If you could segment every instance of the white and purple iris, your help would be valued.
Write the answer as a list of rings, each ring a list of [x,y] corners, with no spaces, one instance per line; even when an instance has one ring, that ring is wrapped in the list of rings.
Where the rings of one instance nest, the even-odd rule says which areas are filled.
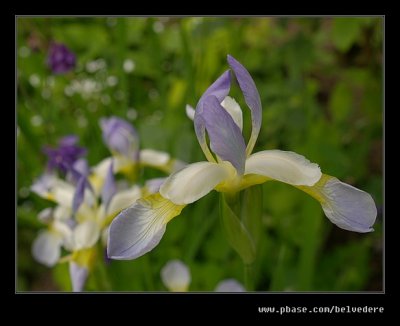
[[[265,150],[252,154],[261,126],[262,113],[260,97],[254,81],[244,66],[228,54],[228,62],[231,69],[223,73],[206,91],[199,100],[194,115],[188,107],[186,112],[193,116],[195,131],[201,147],[208,161],[193,163],[169,176],[161,186],[158,193],[140,199],[117,216],[110,226],[108,248],[108,256],[113,259],[134,259],[143,255],[157,246],[166,230],[166,224],[181,212],[185,206],[196,201],[214,189],[220,192],[233,194],[251,186],[271,180],[275,180],[292,185],[308,193],[320,202],[325,214],[331,222],[344,229],[357,232],[371,232],[377,213],[375,203],[369,194],[328,175],[322,174],[318,165],[311,162],[301,155],[289,151],[273,150]],[[251,136],[246,146],[242,133],[242,111],[237,102],[228,96],[230,89],[232,72],[235,76],[251,114],[252,128]],[[206,139],[206,131],[209,139],[209,146]]]
[[[32,252],[35,259],[46,266],[51,267],[60,262],[61,248],[67,249],[72,255],[63,257],[61,261],[69,261],[70,273],[73,291],[81,291],[91,268],[96,251],[95,246],[102,236],[107,237],[109,223],[115,215],[125,208],[133,201],[142,196],[141,188],[136,185],[126,189],[117,189],[114,178],[112,161],[108,161],[109,165],[105,168],[97,166],[89,170],[87,174],[80,174],[75,168],[74,176],[80,176],[75,183],[59,179],[55,174],[46,174],[37,180],[32,187],[32,191],[41,196],[57,203],[56,208],[47,208],[39,214],[39,219],[48,225],[47,229],[41,231],[32,246]]]
[[[135,168],[139,166],[150,166],[164,171],[170,173],[180,169],[186,164],[176,159],[171,158],[169,154],[165,152],[152,149],[139,149],[139,138],[137,133],[133,126],[124,120],[117,117],[113,116],[108,118],[103,118],[100,120],[100,124],[102,131],[102,135],[104,142],[110,150],[113,156],[114,162],[114,171],[124,173],[131,177],[135,173]]]
[[[148,149],[140,150],[138,136],[134,128],[128,122],[116,117],[102,118],[100,122],[105,143],[113,155],[104,159],[94,167],[90,167],[85,159],[79,158],[87,153],[85,149],[76,145],[78,138],[72,134],[61,139],[58,148],[45,147],[45,152],[49,158],[46,172],[33,183],[31,190],[36,194],[57,204],[55,208],[48,208],[39,214],[39,219],[47,225],[47,229],[41,231],[32,246],[32,252],[35,259],[50,268],[59,262],[68,261],[73,291],[81,291],[92,267],[96,254],[96,245],[101,239],[105,246],[107,242],[109,224],[118,213],[140,197],[157,192],[166,178],[148,179],[143,187],[136,184],[118,186],[115,180],[115,173],[130,173],[137,164],[151,166],[166,171],[171,171],[184,163],[172,158],[166,153]],[[61,258],[62,248],[71,254]],[[135,181],[133,176],[130,180]]]

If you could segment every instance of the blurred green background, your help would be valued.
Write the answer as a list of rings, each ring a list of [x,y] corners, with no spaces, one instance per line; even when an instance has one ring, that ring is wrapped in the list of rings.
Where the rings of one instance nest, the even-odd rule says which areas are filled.
[[[44,171],[46,159],[40,148],[46,144],[55,145],[60,137],[73,133],[80,136],[79,144],[88,148],[89,163],[93,165],[110,154],[102,141],[98,121],[100,117],[114,115],[130,120],[140,133],[141,147],[168,151],[173,156],[188,162],[193,162],[205,159],[195,136],[192,122],[185,115],[186,102],[194,106],[205,89],[227,68],[226,55],[231,54],[247,67],[259,90],[263,106],[263,123],[255,151],[278,148],[297,152],[318,163],[323,171],[370,193],[375,200],[379,212],[374,233],[359,234],[342,230],[330,223],[315,200],[291,186],[274,182],[264,184],[263,234],[254,281],[256,291],[349,291],[382,290],[382,115],[383,111],[382,68],[382,17],[343,18],[188,18],[37,18],[19,17],[17,21],[17,74],[18,82],[17,177],[18,181],[17,234],[17,291],[48,290],[71,290],[67,264],[60,264],[51,270],[35,262],[31,254],[31,244],[37,233],[44,225],[37,220],[37,213],[50,204],[29,191],[30,184]],[[181,259],[189,266],[192,276],[191,291],[213,291],[217,283],[224,278],[235,278],[243,283],[243,272],[240,258],[230,247],[223,234],[218,216],[218,193],[212,192],[200,201],[189,206],[168,225],[166,234],[154,251],[134,261],[113,261],[105,264],[101,258],[88,280],[86,290],[143,291],[166,291],[160,279],[160,268],[171,259]],[[46,64],[47,51],[51,40],[63,43],[77,55],[77,67],[65,75],[53,75]],[[249,136],[250,122],[245,119],[245,137]],[[243,98],[236,96],[244,111],[248,114]]]

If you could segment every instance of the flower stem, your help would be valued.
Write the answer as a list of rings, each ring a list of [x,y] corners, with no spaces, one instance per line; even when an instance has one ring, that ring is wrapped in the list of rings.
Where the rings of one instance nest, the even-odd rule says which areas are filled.
[[[254,291],[254,273],[253,264],[244,264],[244,279],[245,287],[247,291]]]

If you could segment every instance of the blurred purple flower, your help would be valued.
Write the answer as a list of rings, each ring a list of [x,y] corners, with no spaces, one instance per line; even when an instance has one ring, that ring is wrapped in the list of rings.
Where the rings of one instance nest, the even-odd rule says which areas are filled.
[[[124,120],[117,117],[113,116],[109,118],[102,118],[100,121],[100,125],[102,130],[103,140],[110,150],[130,159],[137,161],[139,157],[139,138],[136,131],[131,124]]]
[[[58,43],[52,43],[50,46],[47,62],[48,65],[54,74],[62,74],[67,72],[71,70],[75,67],[76,62],[76,58],[75,54],[68,49],[64,44]]]
[[[82,147],[77,146],[78,137],[74,135],[70,135],[60,139],[58,148],[52,148],[48,146],[44,147],[43,151],[48,157],[48,169],[51,171],[57,169],[64,173],[65,173],[71,169],[73,165],[78,159],[86,154],[86,149]]]

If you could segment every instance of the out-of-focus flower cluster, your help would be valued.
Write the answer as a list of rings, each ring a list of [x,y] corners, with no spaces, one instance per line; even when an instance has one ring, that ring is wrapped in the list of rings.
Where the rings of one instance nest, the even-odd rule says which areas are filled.
[[[117,117],[101,118],[99,124],[101,128],[105,145],[109,148],[111,155],[91,167],[86,158],[87,149],[77,145],[78,137],[71,135],[65,137],[60,140],[57,148],[47,146],[42,150],[48,156],[48,162],[45,171],[32,185],[31,190],[38,195],[54,203],[39,213],[37,218],[48,227],[40,231],[33,244],[32,251],[35,260],[51,268],[58,263],[68,262],[73,291],[81,291],[97,259],[103,259],[108,236],[108,228],[110,223],[118,213],[141,197],[158,191],[165,178],[150,179],[140,186],[137,181],[138,171],[146,165],[168,173],[179,169],[185,166],[183,162],[173,159],[167,153],[149,149],[140,150],[138,136],[134,127],[127,122]]]
[[[76,63],[76,57],[74,53],[70,50],[64,44],[58,43],[53,42],[50,46],[47,61],[48,66],[49,66],[53,73],[58,74],[62,74],[67,72],[71,70],[75,67]]]

